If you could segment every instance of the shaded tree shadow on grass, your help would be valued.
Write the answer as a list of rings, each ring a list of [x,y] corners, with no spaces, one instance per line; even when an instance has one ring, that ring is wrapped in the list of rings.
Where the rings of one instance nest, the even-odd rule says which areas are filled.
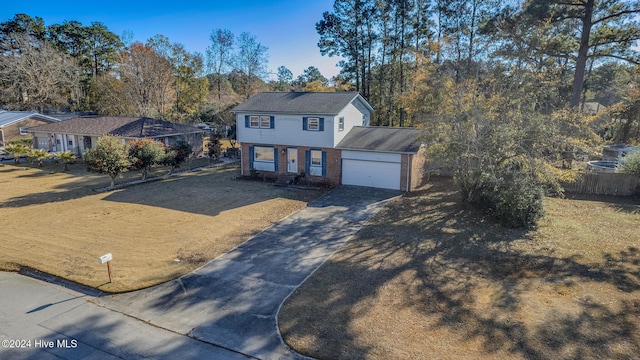
[[[601,195],[597,195],[573,193],[566,193],[565,198],[573,200],[592,201],[606,203],[610,207],[620,211],[632,214],[640,214],[640,196],[623,196]]]
[[[415,339],[415,345],[431,341],[448,343],[449,339],[433,339],[428,332],[456,334],[460,345],[469,340],[481,344],[476,356],[490,355],[537,359],[572,358],[634,358],[640,354],[640,299],[635,295],[640,289],[640,252],[633,245],[624,251],[602,255],[602,262],[584,263],[573,257],[554,256],[552,252],[526,250],[518,244],[534,241],[527,231],[505,229],[459,204],[457,193],[444,186],[438,184],[426,191],[413,193],[391,204],[379,214],[378,218],[364,229],[299,288],[283,307],[279,316],[280,329],[286,342],[306,355],[321,358],[360,358],[390,356],[383,348],[373,337],[374,329],[353,328],[366,317],[383,327],[386,314],[371,313],[378,302],[386,300],[393,303],[394,308],[384,309],[390,314],[407,308],[422,314],[418,318],[408,319],[429,329],[424,333],[413,334],[400,328],[383,329],[390,333],[399,332]],[[612,288],[614,303],[575,290],[584,285]],[[451,356],[461,350],[453,347],[446,354],[429,352],[418,355],[429,357]],[[386,287],[392,287],[393,297],[380,298]],[[538,298],[530,298],[544,289],[556,291]],[[479,295],[488,292],[488,304],[481,304]],[[539,314],[529,305],[536,300],[542,309]]]

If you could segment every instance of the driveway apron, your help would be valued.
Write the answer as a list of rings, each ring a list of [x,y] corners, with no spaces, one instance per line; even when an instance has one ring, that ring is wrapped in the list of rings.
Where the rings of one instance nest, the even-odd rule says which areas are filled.
[[[344,186],[328,193],[232,250],[193,272],[180,278],[151,288],[134,292],[101,297],[93,300],[104,306],[169,330],[243,354],[263,359],[301,358],[283,343],[277,327],[277,314],[283,301],[332,254],[336,251],[353,235],[390,199],[399,195],[398,191],[360,187]]]

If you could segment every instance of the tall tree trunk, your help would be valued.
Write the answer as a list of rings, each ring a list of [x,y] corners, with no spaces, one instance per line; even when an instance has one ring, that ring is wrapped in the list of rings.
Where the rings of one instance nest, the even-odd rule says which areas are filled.
[[[584,83],[585,70],[588,56],[590,35],[592,24],[592,18],[595,0],[588,0],[585,4],[585,11],[584,16],[582,19],[582,29],[579,49],[577,58],[570,105],[573,107],[579,106]]]
[[[469,32],[468,55],[466,67],[466,71],[467,77],[471,70],[471,66],[473,58],[474,47],[475,35],[476,17],[477,9],[477,0],[473,0],[471,5],[472,7],[470,22],[471,20]]]

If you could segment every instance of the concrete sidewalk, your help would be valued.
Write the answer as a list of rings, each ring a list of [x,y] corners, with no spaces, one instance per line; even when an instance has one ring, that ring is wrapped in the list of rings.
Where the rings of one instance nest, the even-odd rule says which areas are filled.
[[[224,349],[262,359],[302,358],[283,343],[277,327],[277,313],[284,300],[333,253],[353,235],[391,198],[401,194],[397,191],[358,187],[345,186],[331,192],[232,250],[192,273],[170,282],[151,288],[129,293],[99,297],[92,300],[105,307],[179,334],[183,334]]]

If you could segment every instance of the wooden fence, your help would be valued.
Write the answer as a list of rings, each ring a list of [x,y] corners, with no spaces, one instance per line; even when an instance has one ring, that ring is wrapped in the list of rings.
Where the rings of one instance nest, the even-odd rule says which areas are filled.
[[[564,191],[586,194],[613,195],[624,196],[628,196],[640,194],[640,176],[631,174],[609,173],[586,173],[579,177],[575,183],[563,183]]]

